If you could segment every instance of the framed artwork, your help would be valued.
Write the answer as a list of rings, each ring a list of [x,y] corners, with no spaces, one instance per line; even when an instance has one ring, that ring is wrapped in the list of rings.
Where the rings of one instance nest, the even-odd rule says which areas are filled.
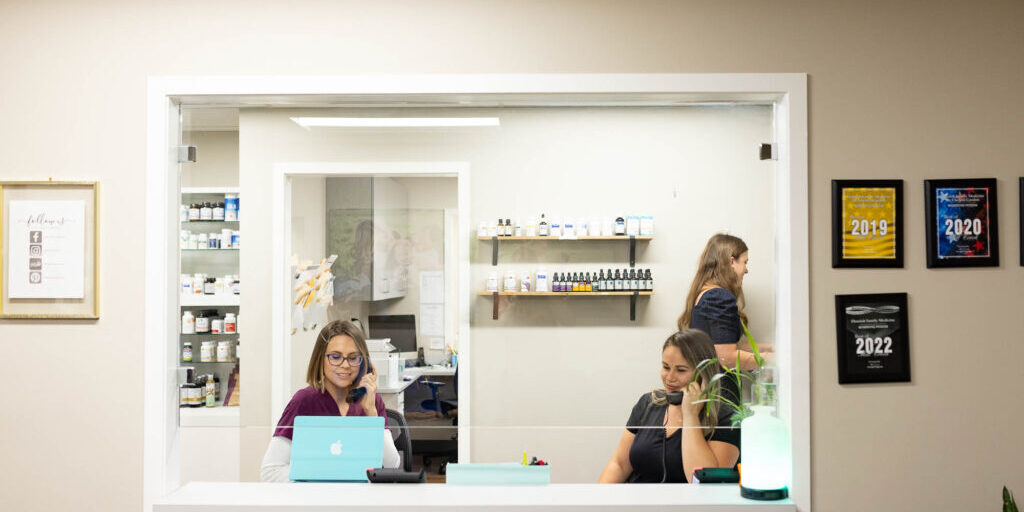
[[[927,268],[999,266],[997,202],[997,184],[995,178],[973,179],[926,180],[925,184]]]
[[[910,364],[907,301],[907,293],[836,295],[835,302],[837,337],[838,380],[840,384],[857,383],[910,382]]]
[[[0,318],[53,319],[99,319],[98,271],[99,267],[99,185],[95,182],[27,182],[0,182]]]
[[[903,180],[832,180],[832,268],[903,268]]]

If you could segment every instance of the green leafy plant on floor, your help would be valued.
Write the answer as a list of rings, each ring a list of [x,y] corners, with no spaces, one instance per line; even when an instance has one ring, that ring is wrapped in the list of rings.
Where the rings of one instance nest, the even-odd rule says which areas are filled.
[[[1011,492],[1004,486],[1002,491],[1003,503],[1003,512],[1018,512],[1018,508],[1016,504],[1013,496]]]

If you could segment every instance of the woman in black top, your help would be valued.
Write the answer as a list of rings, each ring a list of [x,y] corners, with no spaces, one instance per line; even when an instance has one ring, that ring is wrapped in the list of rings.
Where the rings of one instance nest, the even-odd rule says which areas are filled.
[[[684,310],[677,323],[678,329],[691,328],[699,329],[707,332],[714,343],[720,363],[733,369],[739,357],[741,369],[750,370],[758,368],[751,351],[739,349],[739,341],[744,336],[743,325],[747,323],[742,286],[744,275],[748,273],[747,264],[749,255],[746,244],[738,237],[720,233],[710,238],[701,256],[696,273],[689,290]],[[773,349],[769,344],[757,344],[761,353],[770,353]]]
[[[599,482],[604,483],[657,483],[661,482],[690,483],[695,468],[708,467],[734,467],[739,457],[739,427],[733,428],[731,420],[732,410],[712,400],[711,407],[706,408],[699,395],[717,371],[716,365],[708,365],[695,375],[694,369],[702,361],[716,357],[714,346],[705,332],[694,329],[687,329],[671,335],[663,346],[662,355],[661,378],[665,388],[643,394],[633,408],[617,448],[602,473]],[[668,392],[683,392],[682,405],[667,404],[666,396]],[[719,394],[735,393],[723,388]],[[716,382],[731,382],[731,379],[721,378]]]

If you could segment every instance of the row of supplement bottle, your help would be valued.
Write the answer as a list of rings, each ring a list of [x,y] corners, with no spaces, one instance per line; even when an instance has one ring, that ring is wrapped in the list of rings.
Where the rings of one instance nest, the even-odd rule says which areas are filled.
[[[239,220],[239,199],[237,194],[225,194],[223,202],[216,201],[212,202],[199,202],[186,205],[182,204],[180,208],[180,219],[182,222],[209,221],[221,221],[234,222]]]
[[[653,216],[645,215],[632,215],[613,217],[581,217],[577,222],[571,217],[565,217],[562,221],[557,217],[548,219],[545,214],[541,214],[540,221],[536,223],[534,218],[529,217],[524,227],[517,218],[513,225],[511,218],[498,218],[496,223],[481,222],[477,231],[478,237],[533,236],[560,238],[576,238],[588,236],[653,236]]]
[[[552,292],[600,292],[623,291],[653,291],[653,279],[650,269],[631,269],[608,269],[606,273],[603,269],[598,272],[570,272],[555,273],[552,277]]]

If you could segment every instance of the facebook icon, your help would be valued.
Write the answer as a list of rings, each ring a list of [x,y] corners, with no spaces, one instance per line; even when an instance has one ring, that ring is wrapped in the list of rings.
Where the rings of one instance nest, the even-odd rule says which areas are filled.
[[[30,243],[37,244],[41,243],[42,233],[41,231],[30,231]]]

